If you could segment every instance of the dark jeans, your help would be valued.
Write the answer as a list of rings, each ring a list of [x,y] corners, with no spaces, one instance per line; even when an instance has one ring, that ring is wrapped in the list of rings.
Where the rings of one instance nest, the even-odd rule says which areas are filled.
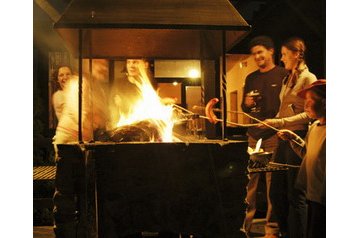
[[[325,238],[326,236],[326,207],[322,204],[307,200],[308,206],[308,213],[307,234],[307,238]]]
[[[304,191],[296,189],[295,185],[297,174],[299,169],[290,168],[286,171],[272,172],[271,188],[270,195],[273,207],[273,210],[278,220],[280,230],[284,235],[284,237],[295,238],[301,238],[305,237],[307,220],[307,207],[305,193]],[[293,165],[300,165],[302,160],[290,147],[289,142],[280,140],[275,158],[275,162],[280,163],[285,163]],[[306,131],[296,131],[294,132],[304,138]]]

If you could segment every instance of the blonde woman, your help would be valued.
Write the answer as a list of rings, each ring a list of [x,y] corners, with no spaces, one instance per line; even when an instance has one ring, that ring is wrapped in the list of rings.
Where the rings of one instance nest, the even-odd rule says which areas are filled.
[[[298,37],[293,37],[284,42],[281,48],[281,60],[284,64],[285,68],[290,73],[284,78],[280,94],[280,98],[281,102],[279,111],[275,119],[268,119],[264,122],[281,129],[287,129],[304,138],[308,130],[309,118],[304,111],[304,99],[298,96],[298,92],[317,80],[316,76],[310,72],[305,62],[305,57],[306,47],[304,41]],[[305,236],[306,228],[307,208],[305,194],[303,190],[296,189],[294,186],[298,171],[298,169],[289,169],[288,171],[282,172],[275,172],[272,176],[272,188],[270,192],[273,208],[277,217],[281,233],[286,234],[291,238],[300,238]],[[275,162],[297,165],[301,165],[301,159],[292,149],[288,141],[280,140],[276,153],[274,158]]]

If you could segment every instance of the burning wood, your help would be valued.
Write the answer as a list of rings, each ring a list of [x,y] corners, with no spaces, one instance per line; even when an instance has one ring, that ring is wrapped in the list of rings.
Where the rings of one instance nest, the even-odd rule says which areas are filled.
[[[173,109],[172,105],[166,105],[158,95],[152,86],[148,70],[148,63],[141,59],[128,59],[126,65],[127,74],[126,78],[121,81],[117,88],[114,88],[113,98],[114,100],[111,107],[112,116],[111,135],[111,139],[116,142],[131,141],[154,141],[173,142],[173,137],[172,132],[174,124],[175,118],[173,118]]]
[[[133,141],[140,142],[157,142],[162,141],[160,130],[161,130],[160,125],[164,122],[153,120],[148,119],[131,124],[118,127],[110,132],[109,131],[110,136],[110,140],[116,142],[129,142]]]

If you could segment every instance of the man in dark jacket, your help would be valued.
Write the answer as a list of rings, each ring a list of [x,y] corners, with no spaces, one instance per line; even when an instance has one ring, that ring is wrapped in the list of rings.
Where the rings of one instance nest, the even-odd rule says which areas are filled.
[[[259,36],[251,39],[249,46],[251,53],[259,69],[246,76],[242,104],[241,106],[243,111],[261,120],[274,117],[278,112],[280,104],[279,94],[281,89],[282,82],[287,73],[285,69],[274,64],[274,45],[272,39],[266,36]],[[261,148],[265,151],[274,152],[277,146],[278,141],[277,137],[272,129],[265,128],[251,127],[247,133],[248,135],[249,147],[254,148],[258,140],[262,139]],[[247,234],[249,233],[256,210],[256,196],[260,174],[258,173],[251,173],[247,187],[247,195],[246,200],[248,204],[246,215],[243,226],[243,230]],[[266,175],[267,209],[265,231],[267,237],[275,237],[275,233],[278,231],[277,224],[272,221],[272,207],[269,195],[271,179],[271,173],[267,171]]]

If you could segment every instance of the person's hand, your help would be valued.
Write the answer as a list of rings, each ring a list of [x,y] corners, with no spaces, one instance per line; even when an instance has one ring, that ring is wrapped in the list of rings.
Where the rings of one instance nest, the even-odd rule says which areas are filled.
[[[291,131],[286,129],[282,129],[284,130],[279,130],[281,131],[277,132],[278,137],[282,139],[283,140],[293,140],[299,137],[298,135]]]
[[[256,106],[256,101],[255,103],[254,97],[250,96],[245,96],[244,101],[245,106],[249,108],[253,108],[252,107]]]

